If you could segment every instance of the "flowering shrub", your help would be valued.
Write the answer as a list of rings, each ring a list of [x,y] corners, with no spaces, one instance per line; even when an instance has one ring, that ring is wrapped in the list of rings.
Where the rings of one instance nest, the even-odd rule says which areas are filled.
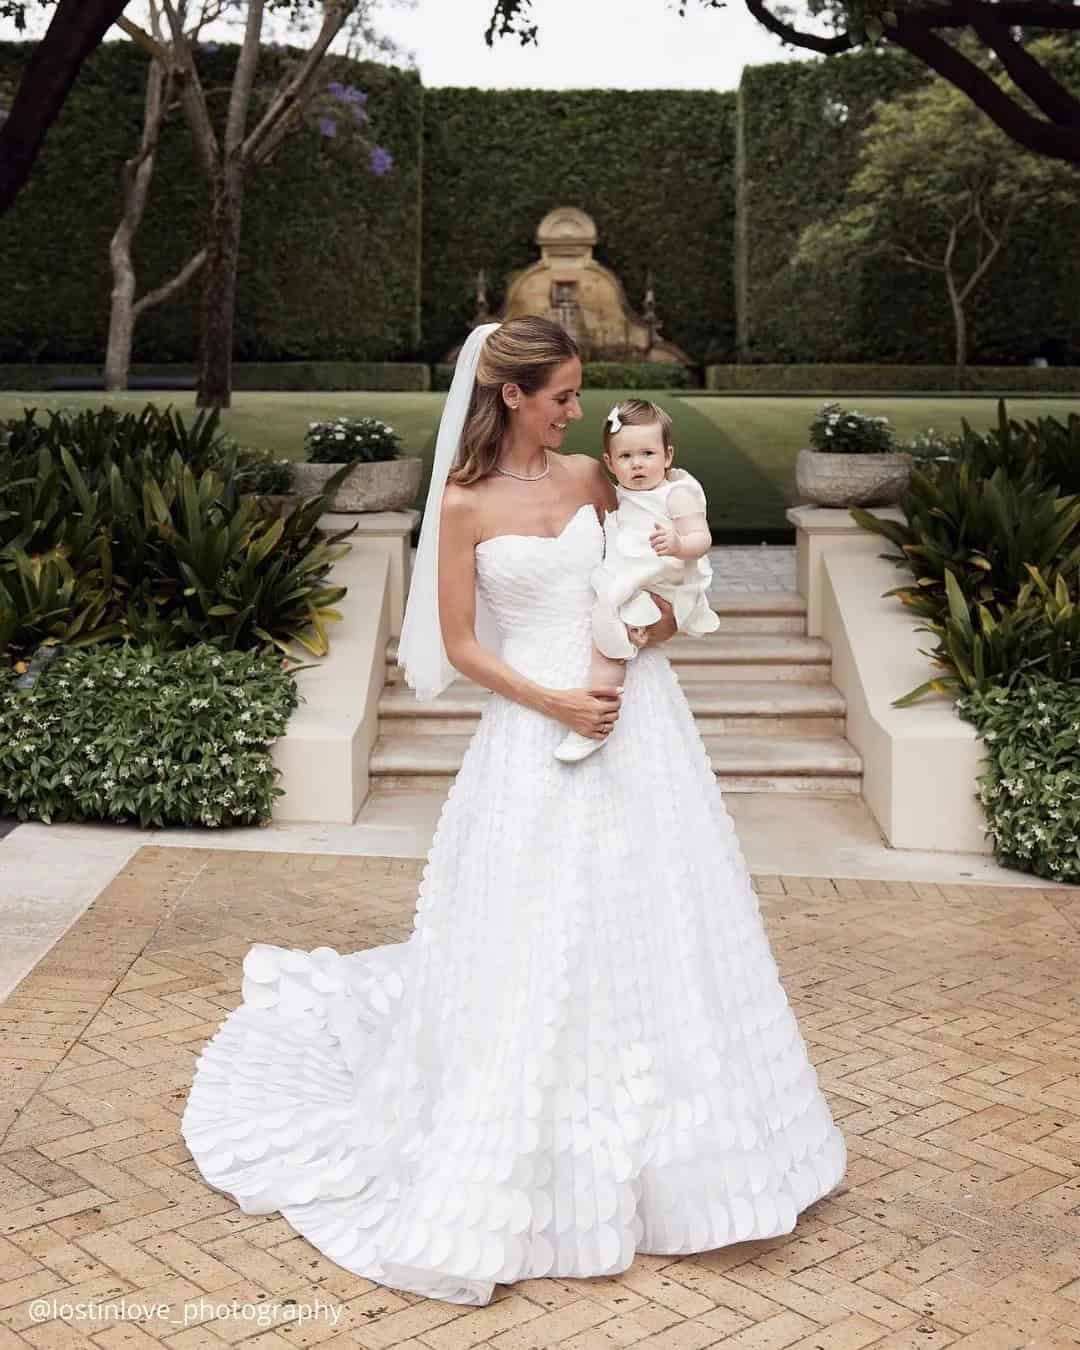
[[[347,119],[342,124],[355,133],[358,127],[363,127],[368,123],[367,93],[355,86],[333,80],[326,85],[326,96],[316,102],[316,107],[323,112],[316,120],[317,129],[323,138],[330,139],[337,137],[340,117],[351,114],[351,121]],[[373,175],[380,176],[389,172],[393,167],[393,158],[390,152],[377,144],[369,144],[369,170]]]
[[[920,460],[958,460],[961,456],[965,438],[961,435],[941,433],[931,426],[914,434],[909,440],[898,447]]]
[[[993,836],[995,857],[1000,863],[1059,881],[1080,883],[1080,684],[1055,681],[1040,675],[1023,678],[1011,687],[997,685],[961,698],[957,710],[978,729],[987,747],[987,769],[979,778],[979,795],[987,816],[986,834]]]
[[[282,794],[271,758],[271,743],[282,734],[298,699],[295,682],[278,657],[267,652],[224,651],[205,643],[182,650],[156,654],[149,645],[63,650],[39,675],[19,677],[10,669],[0,671],[0,811],[25,820],[138,820],[141,826],[257,824],[269,819],[274,797]]]
[[[371,417],[343,417],[334,420],[310,423],[305,438],[305,460],[315,463],[350,463],[356,461],[370,462],[390,460],[398,456],[402,448],[400,438],[390,425]]]
[[[836,402],[826,402],[810,424],[809,435],[812,448],[820,452],[856,454],[869,453],[888,453],[897,450],[894,433],[889,419],[883,416],[869,416],[856,411],[846,411]]]

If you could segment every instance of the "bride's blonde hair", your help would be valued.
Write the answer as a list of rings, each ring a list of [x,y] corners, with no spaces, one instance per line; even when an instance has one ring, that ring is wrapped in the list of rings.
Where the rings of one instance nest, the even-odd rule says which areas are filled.
[[[527,315],[504,322],[486,338],[480,352],[470,404],[462,434],[457,464],[448,474],[448,480],[466,486],[490,474],[495,466],[503,439],[510,426],[510,412],[502,398],[502,385],[513,382],[530,395],[544,387],[556,367],[580,354],[572,337],[558,324],[541,316]]]

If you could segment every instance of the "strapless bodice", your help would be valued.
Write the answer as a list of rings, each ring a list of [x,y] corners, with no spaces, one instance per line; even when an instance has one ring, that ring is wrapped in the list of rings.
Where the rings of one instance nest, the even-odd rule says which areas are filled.
[[[573,687],[586,673],[591,647],[592,571],[603,555],[604,532],[592,502],[581,505],[557,536],[502,534],[481,542],[475,549],[477,587],[496,620],[502,644],[500,653],[506,662],[534,679],[556,687]]]

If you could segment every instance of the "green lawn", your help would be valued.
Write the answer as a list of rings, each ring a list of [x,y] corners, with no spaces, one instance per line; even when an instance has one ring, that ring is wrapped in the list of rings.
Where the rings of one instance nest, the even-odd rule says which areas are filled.
[[[808,423],[827,396],[776,396],[674,397],[663,391],[655,396],[673,416],[677,460],[702,481],[710,502],[710,522],[719,541],[786,529],[785,508],[795,502],[794,463],[798,449],[805,444]],[[308,421],[339,415],[376,415],[397,427],[409,452],[423,454],[430,464],[443,393],[236,393],[233,406],[223,417],[223,425],[243,443],[261,446],[281,455],[299,458]],[[889,417],[903,438],[930,426],[942,431],[959,430],[963,418],[978,429],[990,426],[996,418],[996,397],[875,397],[839,395],[843,406]],[[139,409],[149,397],[141,392],[106,397],[87,393],[4,393],[0,393],[0,418],[18,416],[22,407],[77,408],[102,404]],[[585,391],[582,396],[585,419],[571,426],[565,449],[599,455],[600,426],[608,409],[625,391]],[[1062,420],[1080,409],[1077,399],[1049,397],[1015,399],[1009,409],[1020,419],[1052,414]],[[194,396],[189,393],[154,394],[152,401],[194,413]],[[416,505],[422,505],[427,489],[426,473]]]

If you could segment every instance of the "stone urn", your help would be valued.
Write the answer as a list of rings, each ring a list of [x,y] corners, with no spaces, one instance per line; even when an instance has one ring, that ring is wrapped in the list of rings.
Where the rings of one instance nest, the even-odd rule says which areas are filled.
[[[899,502],[910,478],[914,458],[907,452],[870,453],[865,454],[823,452],[804,447],[798,454],[796,468],[797,486],[801,501],[823,507],[878,506],[893,505]]]
[[[420,456],[402,456],[394,459],[368,462],[358,461],[340,483],[329,505],[329,510],[338,513],[360,513],[399,510],[412,506],[420,486],[424,459]],[[293,493],[300,497],[310,497],[322,491],[327,481],[342,468],[342,464],[297,462],[292,465]]]

